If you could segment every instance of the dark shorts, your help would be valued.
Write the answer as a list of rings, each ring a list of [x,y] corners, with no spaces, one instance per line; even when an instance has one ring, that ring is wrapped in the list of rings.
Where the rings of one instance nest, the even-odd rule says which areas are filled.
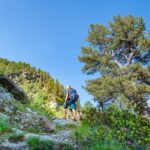
[[[71,101],[68,100],[68,101],[64,103],[64,109],[67,109],[69,105],[70,109],[76,109],[76,105],[75,102]]]

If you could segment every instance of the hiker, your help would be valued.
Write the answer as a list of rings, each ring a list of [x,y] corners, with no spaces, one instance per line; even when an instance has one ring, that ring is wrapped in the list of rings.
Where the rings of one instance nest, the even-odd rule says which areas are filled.
[[[72,109],[68,109],[67,112],[67,117],[65,118],[70,119],[72,118],[73,111],[72,110]],[[76,115],[77,117],[77,114]]]
[[[67,86],[66,89],[66,96],[64,106],[64,116],[66,119],[66,111],[68,107],[69,106],[72,111],[73,115],[73,119],[76,120],[76,106],[75,102],[77,101],[79,97],[75,89],[71,88],[71,86]]]

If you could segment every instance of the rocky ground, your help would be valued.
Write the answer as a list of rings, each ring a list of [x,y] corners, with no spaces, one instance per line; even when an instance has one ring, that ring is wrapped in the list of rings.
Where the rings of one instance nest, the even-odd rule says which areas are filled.
[[[62,128],[62,123],[64,127],[64,128],[59,131],[52,133],[43,133],[39,134],[31,133],[24,134],[24,141],[18,142],[12,142],[7,139],[4,139],[6,140],[0,142],[0,150],[29,150],[28,144],[25,142],[27,139],[35,137],[40,139],[43,140],[48,141],[52,141],[56,142],[56,146],[58,142],[59,143],[62,143],[60,142],[68,144],[72,146],[72,149],[77,149],[77,147],[76,143],[72,140],[71,141],[70,135],[72,131],[72,129],[69,129],[65,128],[65,125],[72,124],[72,123],[73,122],[62,119],[57,119],[55,120],[54,121],[54,122],[59,120],[59,122],[60,124],[57,123],[58,126],[59,124]],[[16,133],[21,134],[24,132],[21,130],[17,130],[16,128]],[[63,123],[65,122],[66,124]],[[55,122],[54,124],[56,125]],[[73,124],[75,124],[74,122]]]
[[[53,117],[51,120],[46,117],[41,115],[35,111],[33,111],[30,107],[26,107],[26,105],[20,103],[18,100],[14,99],[13,95],[2,86],[0,86],[0,150],[30,150],[30,148],[28,144],[27,143],[28,139],[33,138],[37,138],[41,140],[42,141],[52,141],[56,144],[56,149],[62,150],[66,150],[62,148],[60,143],[65,143],[71,146],[71,149],[77,149],[77,145],[76,144],[70,137],[71,133],[78,123],[71,120],[62,119],[56,118]]]

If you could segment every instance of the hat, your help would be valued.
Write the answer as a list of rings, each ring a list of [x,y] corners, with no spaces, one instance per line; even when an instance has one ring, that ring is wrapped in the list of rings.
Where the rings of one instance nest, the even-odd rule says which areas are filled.
[[[66,90],[70,90],[71,88],[70,84],[69,86],[68,84],[66,87]]]

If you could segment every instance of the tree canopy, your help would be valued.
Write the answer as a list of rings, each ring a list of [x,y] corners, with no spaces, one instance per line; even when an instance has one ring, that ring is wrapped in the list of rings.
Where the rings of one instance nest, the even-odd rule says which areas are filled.
[[[84,73],[89,74],[99,73],[99,77],[95,79],[86,81],[85,89],[91,94],[93,95],[96,100],[103,103],[110,100],[115,101],[120,100],[123,102],[128,102],[128,106],[135,106],[136,110],[138,110],[141,114],[147,106],[147,100],[149,99],[150,91],[150,38],[148,30],[146,30],[144,22],[142,17],[134,17],[130,15],[125,17],[119,16],[114,16],[112,21],[109,23],[108,27],[100,24],[91,24],[86,40],[88,42],[87,46],[83,46],[81,49],[81,56],[79,56],[79,60],[84,63],[82,70]]]

